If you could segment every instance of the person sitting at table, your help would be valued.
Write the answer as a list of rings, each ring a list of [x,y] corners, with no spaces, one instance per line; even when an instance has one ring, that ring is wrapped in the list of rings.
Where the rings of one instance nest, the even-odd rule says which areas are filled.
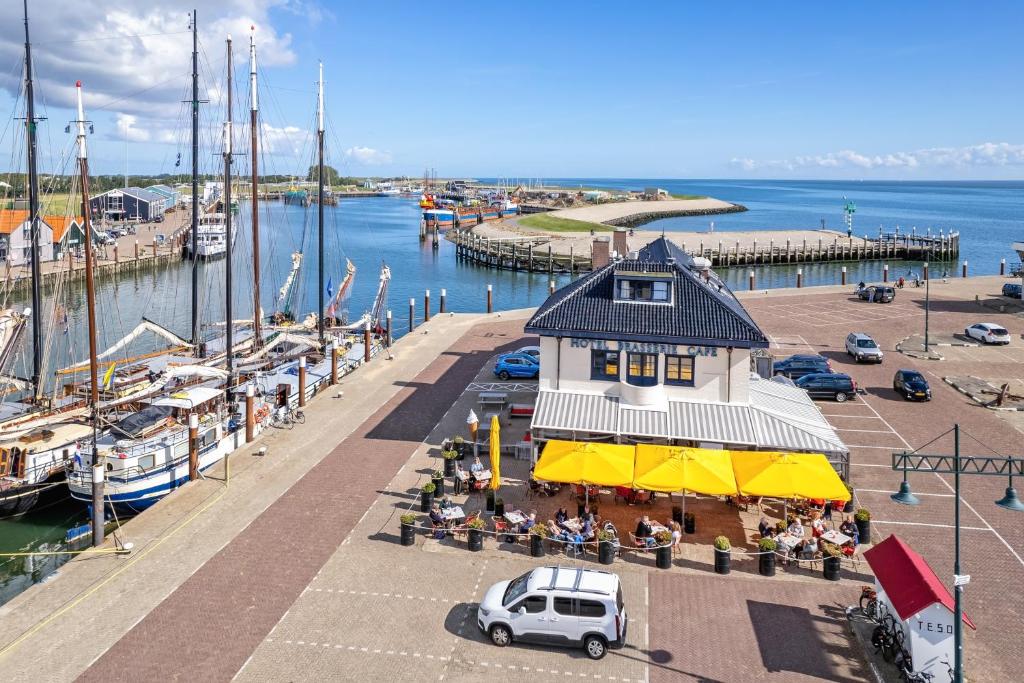
[[[794,517],[791,522],[787,530],[788,533],[798,538],[802,538],[804,535],[804,529],[798,517]]]
[[[763,539],[772,537],[773,527],[768,521],[767,517],[762,516],[759,523],[758,528],[759,537]]]
[[[581,534],[584,540],[590,541],[594,536],[594,525],[590,518],[584,518],[581,530]]]
[[[801,545],[798,557],[804,559],[813,560],[816,553],[818,552],[819,548],[817,537],[812,536]]]
[[[649,547],[654,545],[654,541],[652,533],[652,529],[648,515],[644,515],[639,519],[634,535],[638,542],[642,542]]]
[[[557,510],[555,517],[555,523],[560,527],[564,525],[569,518],[568,510],[563,506]]]
[[[454,507],[453,503],[448,495],[444,495],[440,500],[439,507],[443,510],[448,510]]]
[[[840,526],[840,532],[852,538],[853,540],[854,546],[859,545],[859,535],[856,524],[853,521],[851,517],[847,516],[843,523]]]
[[[532,527],[536,525],[536,511],[531,511],[524,521],[519,525],[518,532],[519,534],[527,533]]]
[[[473,461],[470,467],[471,474],[475,477],[484,471],[484,467],[480,460],[479,456],[475,456]]]
[[[444,531],[448,526],[448,521],[446,520],[438,503],[434,502],[429,513],[429,517],[434,531],[434,538],[444,538]]]
[[[811,516],[811,535],[816,538],[822,536],[826,531],[824,523],[820,512],[814,511]]]
[[[595,521],[595,517],[588,504],[584,506],[582,515],[580,517],[581,520],[588,520],[592,523],[596,522]]]

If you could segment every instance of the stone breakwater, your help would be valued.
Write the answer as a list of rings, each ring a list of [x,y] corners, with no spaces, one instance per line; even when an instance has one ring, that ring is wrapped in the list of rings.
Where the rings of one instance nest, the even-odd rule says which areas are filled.
[[[701,216],[734,213],[744,212],[748,210],[744,205],[733,204],[727,207],[684,209],[662,212],[642,212],[608,220],[602,222],[608,225],[634,228],[660,219],[676,217]]]

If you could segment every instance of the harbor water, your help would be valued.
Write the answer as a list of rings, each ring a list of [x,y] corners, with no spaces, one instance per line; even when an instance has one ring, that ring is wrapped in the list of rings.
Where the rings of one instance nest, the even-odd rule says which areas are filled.
[[[854,227],[856,235],[877,234],[878,228],[926,231],[952,230],[961,232],[961,260],[969,260],[971,274],[998,274],[1000,258],[1013,268],[1019,261],[1010,245],[1021,238],[1020,216],[1024,215],[1024,182],[939,182],[689,181],[646,179],[575,179],[546,180],[548,185],[638,189],[660,187],[676,194],[707,195],[746,205],[748,213],[665,219],[647,225],[644,229],[672,231],[709,231],[713,220],[715,234],[736,230],[813,229],[822,226],[843,231],[844,195],[857,204]],[[485,311],[487,284],[493,285],[495,308],[506,309],[540,305],[548,293],[548,275],[484,269],[455,260],[453,245],[442,239],[437,250],[418,239],[419,208],[415,200],[387,197],[342,200],[338,207],[325,206],[325,277],[334,292],[344,276],[347,257],[358,269],[345,307],[353,320],[372,306],[382,262],[392,269],[388,308],[393,310],[395,336],[407,333],[409,300],[414,298],[416,320],[422,320],[424,290],[431,289],[431,304],[436,315],[441,289],[446,289],[448,311]],[[184,260],[153,269],[107,277],[96,283],[100,349],[115,343],[146,317],[186,338],[190,335],[192,263]],[[261,209],[261,301],[265,316],[275,311],[278,292],[289,272],[293,251],[305,254],[295,310],[299,318],[316,308],[319,290],[317,279],[316,209],[266,202]],[[57,494],[23,518],[0,520],[0,553],[61,550],[67,529],[86,522],[85,510]],[[87,358],[84,292],[80,282],[47,294],[44,322],[53,327],[48,355],[47,377],[52,386],[68,380],[54,375],[55,369]],[[0,556],[0,605],[34,582],[44,580],[68,555],[49,555],[33,558]],[[239,209],[234,260],[234,318],[252,318],[250,206],[243,202]],[[201,318],[206,322],[223,320],[224,260],[199,265]],[[758,288],[794,286],[796,266],[757,266]],[[805,286],[837,283],[840,264],[801,264]],[[848,283],[881,278],[880,262],[847,263]],[[745,289],[747,267],[722,272],[730,286]],[[25,377],[30,356],[27,337],[15,360],[15,372]],[[121,354],[145,353],[162,343],[144,336]],[[891,278],[920,269],[920,264],[891,263]],[[959,264],[943,264],[953,274],[959,274]],[[27,306],[27,294],[9,304]],[[568,283],[568,275],[559,275],[555,284]],[[144,229],[139,241],[152,239]],[[55,298],[62,306],[51,314]]]

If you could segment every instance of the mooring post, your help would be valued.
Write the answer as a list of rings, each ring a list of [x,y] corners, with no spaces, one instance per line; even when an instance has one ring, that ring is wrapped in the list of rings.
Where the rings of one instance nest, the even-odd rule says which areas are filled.
[[[552,248],[550,244],[548,246],[548,253],[547,262],[548,260],[547,270],[548,274],[553,273],[553,261]]]
[[[845,286],[847,282],[847,268],[846,266],[842,266],[841,271],[841,284]]]
[[[138,263],[140,256],[140,252],[139,241],[135,239],[134,247],[134,251],[135,259],[136,263]]]
[[[430,290],[426,288],[424,296],[424,321],[427,322],[430,320]]]
[[[924,281],[928,281],[929,277],[929,263],[924,261],[923,266],[923,279]]]
[[[156,238],[154,235],[153,244],[153,254],[154,258],[156,258],[158,253],[158,247]]]
[[[553,294],[555,290],[555,280],[550,278],[549,283],[549,295]]]
[[[370,321],[366,320],[364,324],[364,331],[363,335],[364,339],[364,363],[369,363],[371,358],[371,332]]]
[[[962,278],[967,278],[968,276],[968,261],[964,259],[962,266]]]
[[[332,345],[331,360],[331,384],[335,386],[338,382],[339,350],[337,344]]]
[[[888,282],[889,270],[889,265],[887,264],[883,264],[883,283],[884,283]]]
[[[493,296],[492,285],[488,283],[487,288],[487,313],[490,314],[493,312]]]
[[[194,481],[198,479],[199,468],[198,463],[198,415],[194,413],[189,415],[188,424],[188,471],[189,481]]]
[[[254,413],[254,403],[255,389],[254,385],[250,384],[246,388],[245,400],[246,422],[245,435],[246,443],[251,443],[254,439],[254,430],[255,426]]]
[[[802,269],[798,268],[797,270],[796,279],[796,283],[797,288],[801,288],[802,286],[802,275],[803,277]]]
[[[1005,276],[1005,272],[1006,262],[1005,258],[1002,258],[1000,262],[1000,276]]]
[[[443,313],[447,312],[446,309],[446,289],[442,288],[440,291],[440,298],[439,313],[443,314]]]
[[[104,485],[105,473],[103,464],[95,462],[92,468],[92,545],[95,547],[102,545],[104,540]]]
[[[415,300],[414,298],[410,298],[409,303],[409,331],[411,332],[414,330],[415,326],[414,316]]]
[[[753,291],[755,287],[755,271],[751,268],[748,272],[748,290]]]
[[[298,407],[304,407],[306,402],[305,394],[306,392],[306,356],[304,355],[299,357],[298,376]]]
[[[113,246],[113,259],[116,266],[118,263],[118,246],[116,242],[115,242]]]
[[[386,314],[386,345],[390,348],[392,344],[392,340],[393,320],[392,311],[389,309]]]

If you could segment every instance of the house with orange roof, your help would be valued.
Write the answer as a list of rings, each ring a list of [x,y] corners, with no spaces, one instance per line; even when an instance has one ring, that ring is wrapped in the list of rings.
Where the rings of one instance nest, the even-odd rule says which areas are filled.
[[[73,249],[84,244],[84,222],[82,217],[58,216],[43,216],[39,223],[39,263],[60,259],[69,248]],[[28,211],[16,209],[1,209],[0,214],[0,260],[8,263],[12,266],[29,265],[31,258],[31,224]]]

